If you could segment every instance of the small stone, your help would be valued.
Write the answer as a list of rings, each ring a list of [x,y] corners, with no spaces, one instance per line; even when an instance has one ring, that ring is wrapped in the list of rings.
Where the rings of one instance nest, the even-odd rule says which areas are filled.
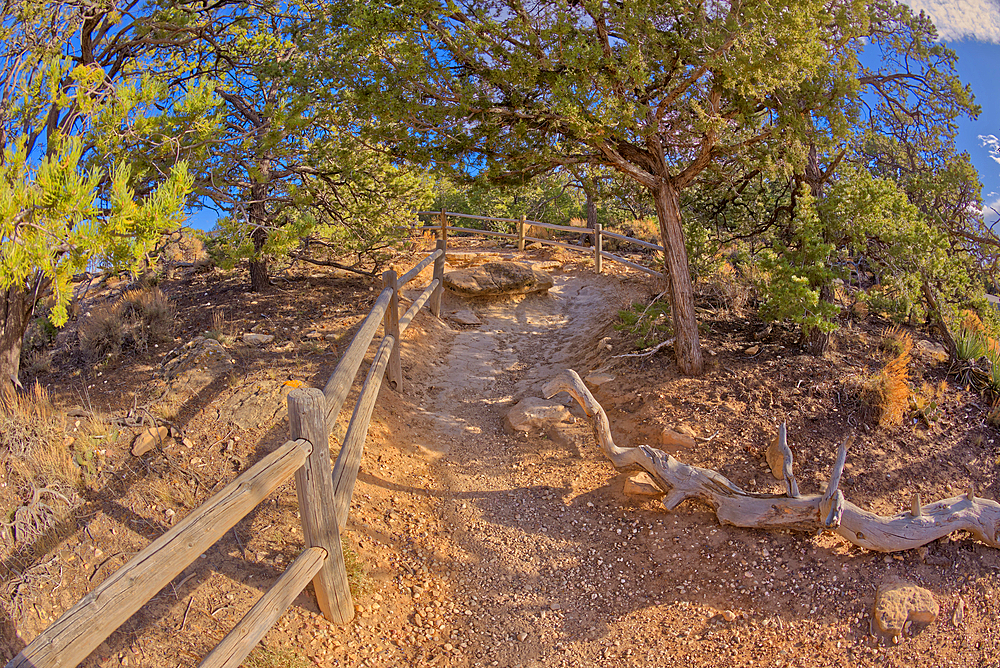
[[[521,632],[517,635],[517,639],[522,642],[523,642],[527,639],[528,635],[526,632]]]
[[[964,619],[965,603],[963,598],[959,597],[959,598],[952,616],[952,624],[956,627],[960,626]]]
[[[757,355],[760,350],[760,346],[754,345],[744,350],[745,355],[750,356]]]
[[[879,585],[876,593],[873,617],[877,628],[882,634],[897,642],[901,636],[904,626],[908,621],[912,624],[926,626],[936,621],[939,613],[939,606],[931,592],[912,583],[895,577],[889,577]]]
[[[305,336],[306,339],[315,340],[319,340],[323,339],[323,334],[318,331],[315,330],[308,332]]]
[[[640,472],[630,476],[626,480],[623,487],[623,491],[625,495],[635,497],[655,497],[662,496],[664,493],[655,483],[649,474],[644,472]]]
[[[133,442],[131,451],[134,456],[140,456],[148,452],[158,445],[162,445],[169,437],[169,429],[165,426],[161,426],[156,428],[147,428],[138,435]]]
[[[272,335],[256,333],[245,333],[242,337],[243,343],[250,345],[265,345],[272,342],[274,340],[274,336]]]
[[[670,428],[664,428],[661,433],[660,438],[660,442],[662,446],[670,448],[687,449],[692,449],[696,447],[696,442],[691,436],[681,433]]]
[[[733,622],[736,618],[735,614],[732,610],[728,610],[723,611],[722,616],[726,622]]]

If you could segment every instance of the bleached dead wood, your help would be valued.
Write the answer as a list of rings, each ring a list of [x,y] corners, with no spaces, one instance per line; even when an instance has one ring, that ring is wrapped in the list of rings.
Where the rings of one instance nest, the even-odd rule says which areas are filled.
[[[741,527],[771,529],[783,528],[810,531],[832,530],[855,545],[877,551],[889,552],[915,548],[957,531],[965,530],[991,547],[1000,547],[1000,503],[974,496],[973,492],[922,506],[917,505],[910,510],[893,516],[881,516],[864,510],[845,499],[839,484],[853,434],[839,447],[830,482],[823,494],[794,497],[785,495],[752,493],[745,491],[715,471],[681,463],[668,454],[646,445],[623,449],[614,443],[606,414],[575,371],[565,369],[544,386],[544,395],[550,397],[565,390],[579,403],[591,420],[595,435],[602,450],[618,469],[640,468],[646,471],[666,494],[662,504],[670,511],[687,499],[699,499],[713,508],[720,522]]]

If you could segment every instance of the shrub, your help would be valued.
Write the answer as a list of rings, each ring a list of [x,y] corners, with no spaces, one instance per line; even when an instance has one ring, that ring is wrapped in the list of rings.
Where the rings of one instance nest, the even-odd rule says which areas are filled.
[[[911,361],[912,339],[907,333],[895,329],[890,330],[893,348],[897,351],[879,372],[862,380],[858,391],[866,417],[880,426],[891,426],[901,424],[909,405],[908,369]]]
[[[656,219],[636,219],[629,221],[624,221],[615,225],[609,230],[615,233],[657,245],[661,242],[658,223]],[[652,254],[658,252],[629,242],[611,238],[603,238],[601,247],[608,252],[617,253],[623,252]]]
[[[964,317],[956,331],[954,338],[958,358],[962,360],[976,360],[985,355],[987,351],[987,334],[985,328],[977,315],[970,311],[966,311]]]
[[[672,333],[672,323],[669,304],[660,300],[655,300],[647,306],[639,302],[633,303],[629,309],[619,310],[620,323],[614,326],[617,331],[627,331],[636,336],[635,340],[637,347],[644,348],[654,345]]]
[[[150,346],[171,341],[174,311],[168,299],[159,288],[151,287],[127,292],[114,304],[100,306],[81,326],[80,338],[83,349],[96,359],[115,359],[124,351],[145,352]]]

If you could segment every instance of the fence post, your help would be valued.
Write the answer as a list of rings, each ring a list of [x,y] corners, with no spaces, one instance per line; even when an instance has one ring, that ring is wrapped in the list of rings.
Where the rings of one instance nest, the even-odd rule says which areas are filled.
[[[525,245],[525,226],[526,216],[522,215],[517,227],[518,241],[518,251],[524,251]]]
[[[447,239],[447,214],[445,209],[443,208],[439,214],[440,234],[440,239],[445,240]]]
[[[399,315],[399,309],[397,275],[394,270],[389,270],[383,273],[383,288],[390,287],[393,292],[383,320],[384,335],[392,336],[395,341],[386,371],[386,377],[398,392],[402,390],[402,376],[400,354]]]
[[[594,240],[595,262],[595,270],[599,275],[602,271],[602,227],[600,223],[595,223],[594,232],[593,230]]]
[[[443,281],[443,277],[447,242],[443,239],[439,239],[435,248],[442,251],[442,255],[435,259],[433,266],[433,274],[432,278],[439,281],[438,286],[432,294],[429,301],[429,308],[432,314],[436,317],[440,317],[442,298],[444,290]]]
[[[347,624],[355,615],[344,560],[336,512],[332,503],[334,497],[326,415],[326,400],[322,391],[314,388],[296,388],[288,395],[287,402],[291,439],[306,439],[313,445],[312,452],[295,474],[296,490],[306,547],[319,547],[326,550],[327,558],[313,580],[319,606],[325,617],[335,624]]]

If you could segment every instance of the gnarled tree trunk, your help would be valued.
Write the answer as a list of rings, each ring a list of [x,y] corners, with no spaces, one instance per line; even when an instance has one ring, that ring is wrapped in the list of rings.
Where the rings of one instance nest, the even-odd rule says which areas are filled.
[[[33,311],[35,302],[34,295],[23,287],[13,286],[3,291],[3,301],[0,313],[0,386],[21,388],[18,376],[23,339]]]
[[[674,347],[676,361],[681,372],[686,375],[700,375],[704,368],[694,304],[694,296],[682,226],[678,189],[667,179],[660,179],[656,187],[652,189],[664,252],[674,331],[676,339]]]

